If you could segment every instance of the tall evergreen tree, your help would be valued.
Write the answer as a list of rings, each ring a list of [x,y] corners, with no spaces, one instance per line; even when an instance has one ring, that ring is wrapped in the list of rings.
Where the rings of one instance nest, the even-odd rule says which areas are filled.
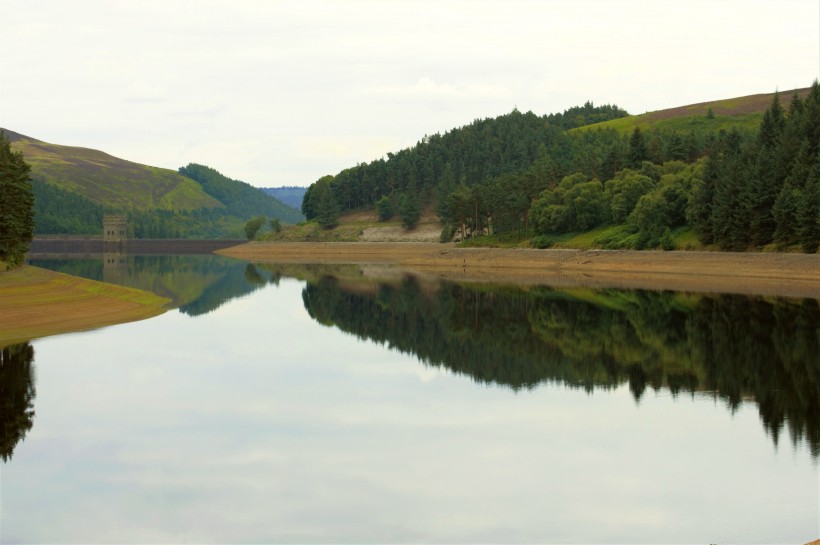
[[[802,194],[802,198],[798,204],[797,214],[798,226],[798,238],[804,252],[809,253],[816,253],[820,244],[820,158],[818,158],[807,181]]]
[[[323,228],[328,229],[337,226],[340,212],[340,207],[329,182],[325,183],[317,183],[314,189],[316,213],[316,218],[319,224]]]
[[[644,161],[649,158],[649,153],[641,130],[636,126],[629,140],[629,147],[627,159],[627,166],[631,168],[638,169]]]
[[[4,134],[0,134],[0,261],[4,261],[13,266],[21,264],[28,250],[33,235],[34,225],[34,199],[32,187],[29,178],[30,167],[25,161],[21,152],[11,152],[10,142]]]
[[[403,226],[408,229],[414,228],[420,219],[421,213],[421,207],[420,198],[416,189],[415,183],[411,182],[404,194],[400,196],[399,213]]]

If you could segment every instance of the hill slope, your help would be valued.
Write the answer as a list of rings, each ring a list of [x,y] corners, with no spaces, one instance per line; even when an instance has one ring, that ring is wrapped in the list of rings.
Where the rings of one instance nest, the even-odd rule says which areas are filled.
[[[301,212],[289,206],[262,190],[241,181],[228,178],[212,168],[193,163],[179,169],[179,173],[198,182],[208,194],[216,198],[227,207],[228,211],[238,216],[246,218],[262,215],[271,218],[276,217],[286,223],[297,223],[303,219]]]
[[[118,158],[98,150],[47,143],[6,129],[1,129],[10,140],[12,149],[23,153],[26,161],[30,164],[32,177],[78,194],[96,202],[113,207],[138,209],[189,210],[224,207],[223,203],[205,192],[199,183],[171,170],[139,164]]]
[[[130,238],[243,238],[243,224],[253,217],[262,215],[289,223],[300,222],[303,217],[300,212],[242,181],[230,179],[207,167],[193,164],[176,171],[139,164],[118,158],[98,150],[47,143],[6,129],[0,129],[9,138],[13,150],[22,152],[27,163],[32,166],[31,175],[35,198],[35,234],[100,234],[102,227],[102,216],[106,213],[120,213],[128,216]]]
[[[621,133],[630,133],[637,127],[644,131],[650,129],[687,132],[693,130],[707,130],[711,131],[728,130],[734,127],[741,129],[752,129],[759,125],[766,110],[772,103],[775,93],[765,93],[687,105],[628,116],[575,128],[570,132],[581,132],[600,129],[613,129]],[[804,88],[779,92],[781,102],[786,103],[796,94],[804,99],[809,93],[811,88]],[[708,113],[711,108],[713,116],[708,118]]]

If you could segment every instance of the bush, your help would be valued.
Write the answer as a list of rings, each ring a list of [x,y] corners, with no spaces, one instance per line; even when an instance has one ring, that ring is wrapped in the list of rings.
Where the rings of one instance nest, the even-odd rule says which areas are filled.
[[[549,248],[555,244],[555,240],[553,237],[546,235],[542,235],[531,238],[531,243],[532,247],[539,249],[544,249]]]
[[[376,210],[379,221],[383,222],[388,220],[394,216],[393,206],[391,200],[386,194],[376,203]]]
[[[446,223],[441,232],[439,240],[442,243],[447,243],[452,241],[454,234],[455,236],[456,228],[452,224]]]

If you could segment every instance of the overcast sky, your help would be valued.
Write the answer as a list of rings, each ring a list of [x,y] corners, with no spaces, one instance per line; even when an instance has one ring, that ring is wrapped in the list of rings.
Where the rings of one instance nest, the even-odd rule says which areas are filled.
[[[810,86],[820,70],[820,4],[819,0],[489,1],[172,1],[70,1],[0,0],[0,34],[3,43],[0,67],[0,126],[49,142],[95,148],[129,160],[175,169],[194,161],[211,166],[226,175],[259,186],[308,185],[320,177],[415,144],[421,137],[517,109],[545,115],[587,102],[615,104],[636,113],[716,99]]]

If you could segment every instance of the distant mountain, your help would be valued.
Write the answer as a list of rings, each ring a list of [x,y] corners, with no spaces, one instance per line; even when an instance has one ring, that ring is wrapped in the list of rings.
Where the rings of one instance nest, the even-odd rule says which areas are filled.
[[[31,174],[35,196],[35,233],[99,234],[102,230],[101,218],[104,213],[122,213],[129,217],[129,236],[139,238],[244,238],[242,226],[252,217],[261,215],[279,219],[284,223],[296,223],[303,219],[302,214],[262,191],[244,182],[231,179],[206,166],[193,164],[176,171],[136,163],[115,157],[98,150],[47,143],[0,127],[9,139],[13,150],[22,152],[27,163],[32,167]]]
[[[306,187],[292,186],[284,186],[280,187],[259,188],[264,192],[270,195],[291,207],[297,210],[301,211],[302,202],[307,189]]]

